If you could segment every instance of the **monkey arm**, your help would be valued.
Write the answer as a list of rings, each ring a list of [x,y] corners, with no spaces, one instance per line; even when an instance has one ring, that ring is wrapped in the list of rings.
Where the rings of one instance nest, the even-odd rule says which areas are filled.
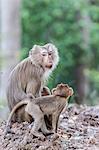
[[[31,81],[27,84],[26,92],[27,94],[30,93],[34,96],[36,97],[40,97],[40,88],[41,86],[37,84],[41,84],[37,82],[36,81],[35,79]]]

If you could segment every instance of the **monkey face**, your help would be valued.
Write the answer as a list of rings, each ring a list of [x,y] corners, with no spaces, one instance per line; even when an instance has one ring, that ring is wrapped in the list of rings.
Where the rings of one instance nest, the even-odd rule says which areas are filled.
[[[43,48],[42,52],[41,50],[42,63],[45,69],[47,69],[45,68],[51,69],[53,65],[53,52],[51,50],[50,52]]]
[[[59,58],[57,49],[53,44],[49,43],[43,46],[38,45],[34,45],[29,54],[30,58],[31,56],[32,62],[35,62],[33,63],[38,64],[44,68],[46,70],[50,69],[48,70],[53,70],[56,66],[58,64]]]
[[[52,94],[57,95],[55,96],[65,97],[66,98],[73,95],[73,89],[66,84],[61,84],[63,83],[59,84],[58,83],[57,87],[52,90]]]

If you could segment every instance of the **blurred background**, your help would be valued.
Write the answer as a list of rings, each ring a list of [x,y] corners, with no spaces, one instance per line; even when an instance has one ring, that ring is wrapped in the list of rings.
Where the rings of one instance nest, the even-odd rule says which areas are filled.
[[[51,89],[61,82],[67,83],[73,87],[75,92],[74,97],[69,102],[75,102],[78,104],[82,104],[95,105],[99,104],[99,0],[30,0],[32,1],[24,0],[0,0],[0,117],[4,117],[7,112],[7,105],[5,92],[8,78],[10,72],[17,63],[23,59],[28,56],[28,52],[32,47],[35,44],[43,45],[49,42],[53,43],[58,48],[60,57],[60,61],[58,67],[53,73],[49,80],[48,85],[50,89]]]

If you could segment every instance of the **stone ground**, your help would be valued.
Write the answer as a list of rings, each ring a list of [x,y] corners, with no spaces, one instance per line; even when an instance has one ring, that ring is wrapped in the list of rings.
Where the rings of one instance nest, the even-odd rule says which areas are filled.
[[[77,105],[71,105],[73,106],[69,106],[67,112],[65,109],[63,112],[60,117],[58,132],[59,137],[52,135],[47,136],[45,140],[43,141],[40,140],[40,139],[33,137],[30,132],[31,128],[30,124],[26,122],[20,124],[18,123],[14,123],[12,126],[12,130],[16,133],[14,134],[7,134],[5,138],[4,137],[4,131],[6,123],[3,121],[0,125],[0,150],[99,150],[99,106],[90,107],[86,106],[82,106],[78,107]]]

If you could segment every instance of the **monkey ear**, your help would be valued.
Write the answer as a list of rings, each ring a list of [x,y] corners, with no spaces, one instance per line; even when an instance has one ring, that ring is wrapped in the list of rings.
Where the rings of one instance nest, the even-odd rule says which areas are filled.
[[[56,90],[56,88],[53,88],[51,91],[52,95]]]
[[[73,89],[70,87],[69,89],[70,93],[69,91],[71,97],[74,93]]]

